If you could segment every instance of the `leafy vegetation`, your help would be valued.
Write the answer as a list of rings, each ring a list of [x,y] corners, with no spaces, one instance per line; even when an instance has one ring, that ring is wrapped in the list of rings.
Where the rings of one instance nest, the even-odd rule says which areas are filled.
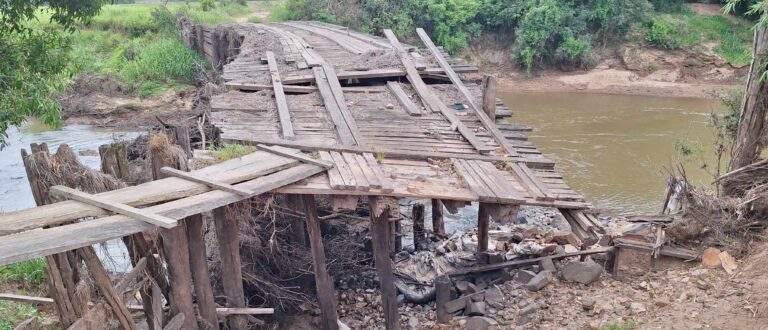
[[[3,266],[0,266],[0,282],[5,283],[16,283],[24,285],[25,289],[32,290],[42,289],[45,279],[45,262],[43,258],[38,258]]]
[[[6,301],[0,301],[0,326],[0,330],[10,330],[14,329],[16,325],[30,318],[35,317],[38,323],[42,322],[42,317],[38,314],[35,306],[30,304]]]
[[[235,144],[224,144],[224,145],[213,150],[215,154],[218,161],[223,161],[231,159],[238,158],[253,152],[257,149],[252,146],[247,145]]]

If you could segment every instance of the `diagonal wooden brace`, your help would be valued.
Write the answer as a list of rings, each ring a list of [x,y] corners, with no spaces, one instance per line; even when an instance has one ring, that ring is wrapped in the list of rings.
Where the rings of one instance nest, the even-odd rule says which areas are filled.
[[[140,220],[165,228],[174,228],[178,222],[174,219],[144,211],[125,204],[118,203],[103,199],[103,198],[63,186],[54,186],[50,188],[50,195],[72,200],[105,209],[109,211]]]
[[[169,167],[163,167],[160,171],[164,174],[194,182],[203,184],[214,189],[220,190],[236,194],[248,198],[254,195],[252,191],[221,182],[209,179],[192,173],[179,170]]]

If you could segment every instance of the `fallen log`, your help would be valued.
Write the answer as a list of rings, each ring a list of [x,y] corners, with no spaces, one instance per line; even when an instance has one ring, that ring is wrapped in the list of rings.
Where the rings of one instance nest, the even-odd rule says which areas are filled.
[[[543,257],[521,260],[514,260],[495,264],[472,267],[453,271],[447,274],[449,276],[456,276],[465,275],[473,273],[481,273],[500,269],[518,267],[537,264],[544,259],[552,259],[552,260],[578,256],[582,256],[600,253],[608,253],[613,251],[615,247],[605,247],[589,250],[581,251]]]

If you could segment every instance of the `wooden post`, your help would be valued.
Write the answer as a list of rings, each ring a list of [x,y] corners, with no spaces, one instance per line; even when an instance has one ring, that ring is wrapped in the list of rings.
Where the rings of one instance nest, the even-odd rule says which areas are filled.
[[[314,195],[302,195],[301,197],[306,217],[306,224],[313,261],[317,294],[321,310],[321,321],[323,329],[334,330],[338,329],[338,319],[336,307],[336,300],[333,282],[328,273],[326,267],[326,261],[320,228],[320,224],[318,219]]]
[[[205,235],[204,221],[202,215],[199,214],[185,218],[187,238],[189,243],[189,260],[199,312],[201,316],[208,324],[206,328],[214,329],[218,329],[218,322],[211,281],[208,269],[205,244]]]
[[[189,248],[186,233],[186,227],[184,221],[180,221],[176,227],[169,229],[161,228],[159,231],[162,238],[162,245],[168,268],[170,287],[170,301],[173,314],[185,314],[184,329],[197,329],[196,317],[192,294],[192,276],[190,267]],[[168,157],[168,153],[173,153],[174,145],[157,143],[155,147],[150,146],[150,158],[153,171],[153,177],[156,181],[166,176],[158,169],[167,166],[183,170],[187,170],[185,161],[172,157]],[[153,139],[162,139],[163,137],[158,135],[150,138],[150,145]]]
[[[436,297],[436,310],[437,322],[440,323],[445,324],[449,323],[452,318],[452,314],[448,313],[445,308],[445,304],[451,299],[450,294],[452,283],[450,279],[447,275],[441,275],[435,278]]]
[[[131,315],[121,297],[112,285],[112,283],[106,271],[97,256],[92,246],[88,246],[78,250],[82,256],[94,281],[104,297],[105,300],[111,308],[114,314],[123,328],[128,330],[139,329],[134,322]]]
[[[419,203],[414,205],[412,209],[413,231],[414,236],[413,240],[414,244],[414,249],[417,251],[426,247],[423,246],[425,242],[424,219],[424,211],[425,207],[424,204]]]
[[[496,76],[491,74],[485,74],[483,81],[483,100],[482,110],[487,114],[491,121],[495,122],[496,114],[496,93],[497,85]]]
[[[390,213],[389,206],[382,203],[381,197],[377,196],[369,197],[373,247],[374,259],[375,265],[379,276],[380,288],[382,295],[382,299],[386,330],[399,329],[399,316],[396,298],[396,291],[393,280],[392,262],[389,256],[390,246],[390,220]]]
[[[304,223],[304,219],[300,217],[293,217],[293,219],[291,222],[291,239],[299,245],[302,246],[307,246],[307,236],[306,227]],[[302,196],[295,194],[286,194],[286,200],[290,209],[300,213],[304,213],[305,211],[302,201]]]
[[[184,151],[188,158],[192,158],[192,153],[189,128],[185,123],[181,123],[173,127],[173,134],[175,143]]]
[[[443,216],[443,207],[442,202],[438,199],[432,199],[431,201],[432,209],[431,207],[432,213],[432,221],[433,231],[434,235],[439,235],[444,236],[445,232]]]
[[[129,172],[126,144],[122,142],[107,144],[99,146],[99,152],[101,160],[101,171],[116,178],[125,182],[129,180],[130,173]]]
[[[488,235],[490,216],[489,209],[490,205],[483,203],[479,203],[478,222],[478,246],[477,251],[478,253],[488,251]]]
[[[223,289],[227,299],[227,307],[244,308],[246,304],[243,286],[240,252],[240,246],[238,218],[227,219],[226,212],[226,207],[221,207],[213,210],[214,221],[219,248]],[[229,327],[236,330],[246,329],[248,324],[247,317],[242,315],[231,317]]]
[[[394,221],[390,221],[390,237],[391,235],[390,253],[393,255],[402,250],[401,226],[400,219]]]

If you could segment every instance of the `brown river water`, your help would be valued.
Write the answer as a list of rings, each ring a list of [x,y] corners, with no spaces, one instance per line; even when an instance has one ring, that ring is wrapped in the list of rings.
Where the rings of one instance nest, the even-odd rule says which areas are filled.
[[[694,184],[710,184],[716,164],[713,148],[713,130],[708,126],[711,110],[722,111],[720,101],[709,99],[680,98],[574,93],[525,93],[503,92],[498,95],[513,111],[512,122],[526,124],[534,127],[534,131],[529,133],[530,138],[546,156],[556,161],[556,168],[571,186],[608,214],[654,214],[660,211],[665,185],[666,172],[663,168],[682,160],[688,177]],[[676,141],[686,141],[695,151],[692,156],[682,157],[675,147]]]

